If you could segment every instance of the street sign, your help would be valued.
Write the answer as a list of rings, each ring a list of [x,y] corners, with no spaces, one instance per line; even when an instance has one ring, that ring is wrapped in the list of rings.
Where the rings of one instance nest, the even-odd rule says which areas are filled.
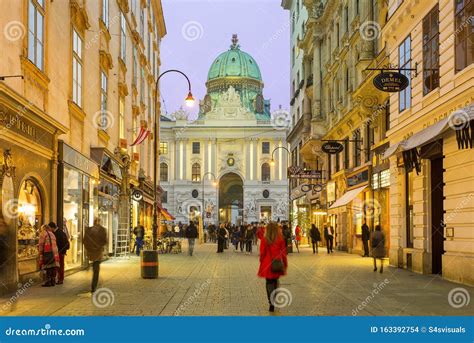
[[[139,200],[140,202],[143,198],[143,192],[138,189],[134,189],[132,192],[132,199],[138,202]]]
[[[378,89],[385,92],[400,92],[406,88],[409,84],[409,81],[407,77],[399,72],[382,72],[373,78],[373,82],[374,86]]]
[[[334,141],[328,141],[323,144],[321,148],[323,152],[330,154],[336,154],[340,152],[344,149],[344,147],[341,143]]]

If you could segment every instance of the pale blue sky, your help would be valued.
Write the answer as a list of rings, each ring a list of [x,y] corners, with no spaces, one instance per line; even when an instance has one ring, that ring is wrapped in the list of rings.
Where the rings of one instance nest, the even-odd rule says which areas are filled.
[[[281,103],[285,109],[289,107],[290,63],[290,37],[289,13],[280,6],[281,0],[162,0],[167,32],[161,44],[161,52],[162,72],[168,69],[178,69],[189,75],[196,100],[204,97],[206,91],[205,84],[209,67],[217,55],[230,47],[232,33],[238,34],[241,49],[254,57],[260,67],[264,83],[264,97],[271,100],[273,112]],[[183,105],[187,90],[186,82],[183,77],[175,73],[164,76],[161,82],[161,92],[167,112],[171,113]],[[199,106],[196,104],[190,113],[196,114]]]

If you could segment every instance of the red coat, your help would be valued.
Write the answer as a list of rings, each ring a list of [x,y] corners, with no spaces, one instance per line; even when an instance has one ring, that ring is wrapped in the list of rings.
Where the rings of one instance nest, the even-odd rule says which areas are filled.
[[[265,237],[262,237],[260,248],[260,264],[258,274],[259,277],[270,279],[276,279],[285,274],[288,266],[286,246],[285,242],[282,236],[280,234],[272,244],[270,244],[266,241]],[[277,258],[282,258],[284,264],[285,270],[283,273],[273,273],[271,270],[271,264],[272,260]]]
[[[259,240],[262,240],[265,233],[265,227],[262,226],[258,228],[256,235]]]
[[[301,230],[299,226],[296,226],[295,231],[295,239],[298,241],[302,240],[301,239]]]

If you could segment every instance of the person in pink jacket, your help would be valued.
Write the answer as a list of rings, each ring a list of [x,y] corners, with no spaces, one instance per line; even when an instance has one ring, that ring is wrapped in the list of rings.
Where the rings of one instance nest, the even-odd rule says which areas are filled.
[[[39,267],[46,271],[46,282],[41,286],[48,287],[55,286],[56,271],[59,266],[59,257],[56,239],[51,227],[47,225],[43,225],[41,234],[40,234],[38,246],[39,250]]]

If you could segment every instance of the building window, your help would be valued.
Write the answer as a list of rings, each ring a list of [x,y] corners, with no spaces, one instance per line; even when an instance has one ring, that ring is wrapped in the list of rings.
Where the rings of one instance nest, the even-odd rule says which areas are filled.
[[[201,167],[199,163],[194,163],[192,166],[192,182],[200,182],[201,180]]]
[[[106,27],[109,28],[109,0],[102,0],[102,9],[101,18]]]
[[[145,86],[145,72],[143,67],[141,68],[140,81],[140,102],[144,104]]]
[[[349,167],[349,137],[346,137],[344,140],[344,168],[348,169]]]
[[[270,165],[267,163],[263,163],[261,167],[261,177],[263,182],[269,182],[271,177],[270,176]]]
[[[413,247],[413,235],[414,223],[413,218],[414,220],[413,209],[413,172],[406,172],[405,177],[405,204],[406,204],[405,208],[406,212],[406,227],[407,247]]]
[[[270,142],[262,142],[262,154],[269,154],[270,152]]]
[[[423,18],[423,95],[427,94],[439,86],[439,15],[438,4]]]
[[[133,48],[133,54],[132,58],[133,58],[132,70],[133,84],[137,87],[138,74],[137,57],[137,51],[135,45]]]
[[[168,193],[167,191],[163,191],[165,192],[161,193],[161,203],[163,204],[168,202]]]
[[[168,180],[168,165],[166,163],[162,162],[161,164],[160,162],[160,181],[165,182],[169,181]]]
[[[200,154],[200,142],[193,142],[192,145],[192,153],[195,154]]]
[[[102,130],[106,130],[108,122],[107,113],[107,93],[108,83],[107,76],[102,70],[101,72],[101,122],[100,120],[101,128]]]
[[[399,67],[403,69],[411,69],[411,38],[409,35],[399,46]],[[411,74],[409,70],[402,70],[401,73],[405,75],[408,79],[409,83],[408,87],[403,90],[399,93],[399,111],[401,112],[407,109],[411,106]]]
[[[73,80],[72,84],[73,88],[72,90],[73,102],[80,107],[82,107],[82,69],[83,65],[82,56],[82,46],[83,42],[81,38],[75,29],[73,29],[73,59],[72,63],[73,71]]]
[[[121,14],[120,39],[120,56],[123,62],[126,62],[126,21],[125,16],[122,12]]]
[[[473,63],[474,59],[474,28],[473,30],[474,22],[474,0],[455,0],[455,70],[457,73]]]
[[[375,134],[374,129],[370,124],[370,122],[369,121],[366,125],[366,131],[365,144],[365,148],[366,162],[370,161],[372,157],[372,154],[371,147],[374,143],[374,136]]]
[[[353,156],[354,166],[356,167],[360,165],[361,163],[361,147],[360,149],[361,134],[360,129],[358,129],[353,132]]]
[[[383,136],[384,138],[386,137],[386,133],[390,128],[390,103],[388,99],[385,105],[384,118],[384,132]]]
[[[349,30],[349,18],[348,7],[347,5],[344,9],[344,18],[345,28],[345,32],[348,32]]]
[[[168,154],[168,142],[160,142],[159,153],[159,155],[164,155]]]
[[[143,40],[144,36],[145,28],[144,12],[144,8],[141,8],[140,13],[140,35],[142,38]]]
[[[125,113],[124,115],[125,109],[125,99],[124,97],[120,97],[119,100],[119,138],[121,139],[125,139]]]
[[[43,70],[44,29],[44,17],[45,13],[44,8],[44,0],[29,0],[28,17],[28,59],[33,63],[41,70]]]

